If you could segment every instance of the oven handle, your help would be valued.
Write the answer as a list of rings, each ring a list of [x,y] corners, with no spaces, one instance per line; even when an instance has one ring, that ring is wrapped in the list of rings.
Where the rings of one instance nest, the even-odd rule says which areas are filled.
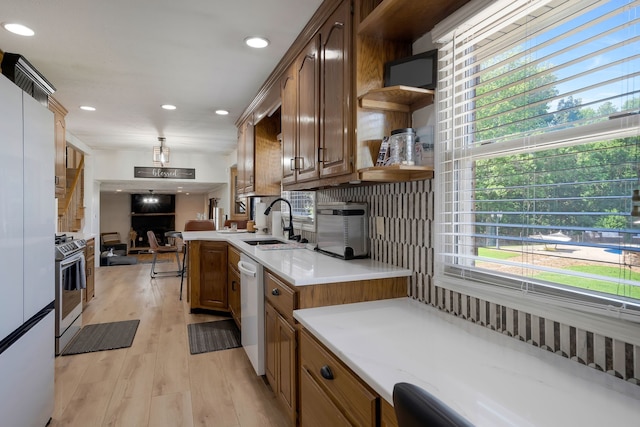
[[[84,259],[84,253],[81,251],[68,257],[60,261],[60,267],[64,268],[69,266],[80,261],[82,259]]]

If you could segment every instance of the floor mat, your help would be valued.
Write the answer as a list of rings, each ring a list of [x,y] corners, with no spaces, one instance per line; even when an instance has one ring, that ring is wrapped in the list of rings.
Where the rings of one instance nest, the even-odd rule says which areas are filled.
[[[240,332],[233,319],[200,323],[188,324],[189,345],[191,354],[197,354],[221,350],[236,348],[241,346],[241,337]]]
[[[68,345],[66,346],[61,355],[71,355],[92,352],[110,350],[129,347],[131,346],[137,330],[140,320],[125,321],[88,325],[84,326]]]

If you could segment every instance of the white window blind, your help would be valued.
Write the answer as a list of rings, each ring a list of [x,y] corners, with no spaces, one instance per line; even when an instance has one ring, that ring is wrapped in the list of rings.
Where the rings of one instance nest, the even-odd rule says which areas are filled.
[[[293,218],[298,221],[313,223],[315,218],[315,192],[311,191],[283,191],[281,196],[290,202],[293,213]],[[281,210],[283,214],[288,215],[289,213],[289,208],[287,204],[282,202],[281,205]]]
[[[438,94],[439,136],[437,171],[439,187],[437,253],[437,280],[513,290],[524,296],[544,297],[550,302],[590,311],[611,313],[636,320],[640,319],[640,228],[630,215],[632,190],[637,189],[640,136],[640,1],[482,1],[468,4],[475,13],[462,21],[452,18],[434,30],[433,37],[444,44],[440,51]]]

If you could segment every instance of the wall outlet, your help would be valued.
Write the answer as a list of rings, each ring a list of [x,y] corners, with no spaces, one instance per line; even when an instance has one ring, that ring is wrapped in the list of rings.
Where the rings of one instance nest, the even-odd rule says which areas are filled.
[[[384,218],[379,216],[377,217],[376,218],[376,234],[379,236],[383,236],[384,234]]]

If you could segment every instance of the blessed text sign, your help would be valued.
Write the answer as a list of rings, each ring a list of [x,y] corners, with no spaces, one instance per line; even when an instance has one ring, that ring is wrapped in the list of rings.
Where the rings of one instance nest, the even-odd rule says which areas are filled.
[[[145,167],[134,167],[134,178],[159,178],[182,179],[195,179],[195,169],[189,168],[167,168]]]

